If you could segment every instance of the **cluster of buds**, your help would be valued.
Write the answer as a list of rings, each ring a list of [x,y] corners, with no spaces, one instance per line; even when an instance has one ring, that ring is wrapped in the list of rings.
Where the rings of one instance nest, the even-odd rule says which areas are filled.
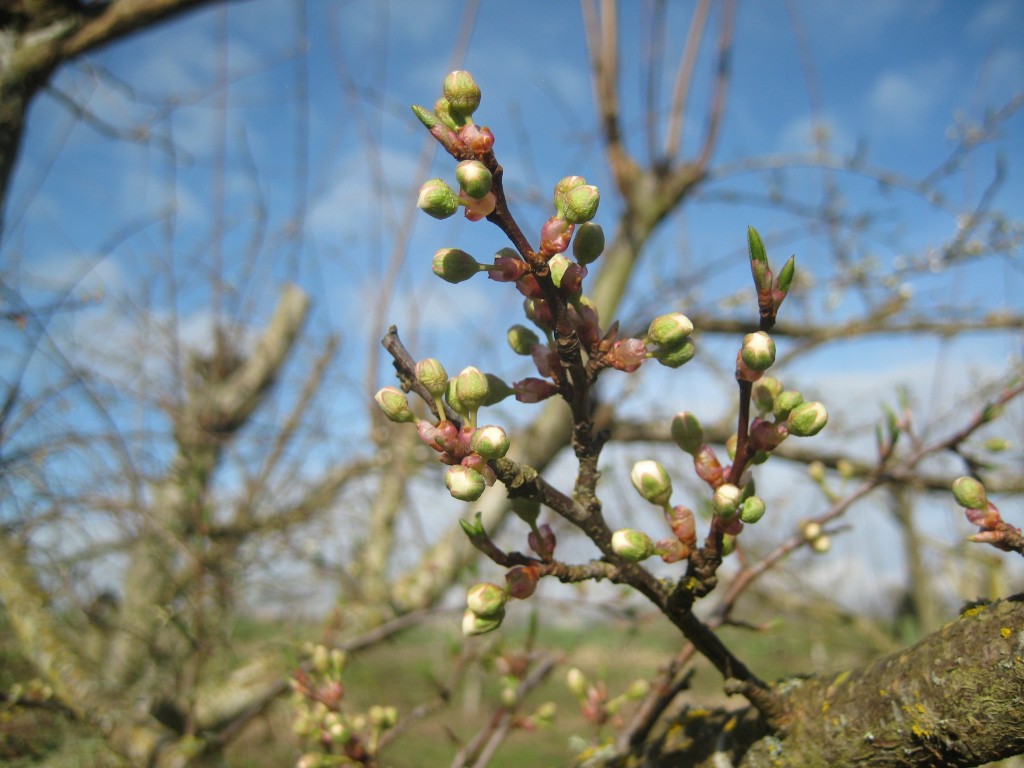
[[[526,600],[534,594],[541,575],[539,564],[519,565],[510,567],[505,575],[505,585],[501,586],[488,582],[479,583],[468,589],[462,625],[463,634],[468,637],[485,634],[498,628],[504,620],[506,604],[512,599]],[[555,537],[548,525],[537,526],[531,522],[530,544],[546,561],[550,561],[555,545]],[[459,521],[472,544],[485,553],[494,553],[496,549],[483,528],[479,512],[473,522]]]
[[[826,554],[831,548],[832,543],[830,537],[825,531],[821,524],[815,520],[806,520],[800,524],[800,532],[804,540],[811,548],[815,552],[819,554]]]
[[[817,435],[828,423],[828,414],[823,404],[816,401],[805,401],[801,392],[793,390],[784,390],[780,381],[774,377],[764,376],[753,382],[751,397],[753,405],[758,415],[751,423],[749,433],[753,463],[761,463],[767,459],[768,454],[790,436],[809,437]]]
[[[795,272],[795,257],[791,256],[785,263],[776,278],[773,274],[762,238],[755,228],[748,226],[748,251],[752,275],[754,282],[759,310],[762,319],[769,319],[772,323],[781,305],[789,292]]]
[[[503,428],[492,425],[476,426],[479,408],[497,403],[512,393],[511,388],[497,377],[480,371],[474,367],[466,367],[458,376],[450,378],[440,361],[430,358],[416,364],[416,377],[433,399],[439,418],[437,424],[416,417],[405,394],[395,387],[386,387],[377,392],[375,399],[385,416],[394,423],[415,423],[420,440],[439,453],[439,462],[450,466],[444,482],[453,497],[465,501],[476,501],[485,489],[494,483],[495,477],[487,462],[504,457],[509,448],[509,440]],[[445,404],[464,418],[465,424],[460,428],[446,417]]]
[[[581,714],[589,723],[598,728],[610,722],[617,727],[621,726],[619,720],[622,709],[628,702],[641,700],[650,690],[649,681],[642,679],[634,680],[621,695],[610,697],[605,681],[601,679],[591,682],[581,670],[574,667],[567,671],[566,683],[570,693],[579,701]]]
[[[329,649],[325,646],[308,644],[305,649],[309,663],[298,670],[291,681],[295,698],[296,716],[292,729],[304,742],[306,751],[297,761],[297,768],[324,768],[340,766],[362,766],[375,765],[381,735],[397,724],[397,710],[392,706],[372,705],[366,712],[346,713],[342,707],[345,690],[342,680],[346,659],[345,653],[338,648]]]
[[[983,484],[974,478],[962,475],[953,482],[952,489],[956,501],[965,508],[965,513],[968,521],[979,528],[978,532],[967,538],[971,541],[990,544],[1005,551],[1024,551],[1024,543],[1020,529],[1013,526],[1003,520],[996,505],[989,500]]]
[[[665,467],[655,460],[644,460],[634,464],[630,476],[633,486],[643,498],[662,509],[673,536],[654,541],[644,532],[633,529],[622,529],[612,534],[611,549],[618,555],[629,562],[640,562],[654,555],[671,564],[688,558],[696,547],[696,523],[692,511],[683,505],[671,506],[672,482]]]
[[[15,682],[11,684],[4,695],[5,700],[9,705],[24,704],[40,704],[52,700],[55,694],[52,687],[39,678],[32,678],[25,683]]]

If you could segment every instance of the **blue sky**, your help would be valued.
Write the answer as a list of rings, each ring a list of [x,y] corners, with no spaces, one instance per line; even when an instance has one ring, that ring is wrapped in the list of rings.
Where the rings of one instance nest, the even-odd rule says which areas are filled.
[[[267,319],[282,280],[296,280],[315,297],[310,340],[334,331],[343,337],[338,396],[328,409],[344,425],[364,424],[367,352],[377,343],[372,321],[399,231],[420,183],[431,176],[453,177],[449,157],[420,161],[427,140],[407,106],[432,103],[449,68],[464,9],[459,1],[254,2],[207,9],[109,48],[60,72],[53,87],[97,116],[103,129],[71,114],[55,95],[42,95],[33,108],[10,199],[0,256],[5,274],[30,302],[59,294],[99,301],[55,319],[50,330],[70,355],[98,345],[106,352],[147,346],[125,305],[144,308],[178,328],[186,340],[200,345],[210,326],[210,276],[235,285],[226,310],[254,328]],[[1024,90],[1024,6],[1013,0],[978,2],[741,2],[731,91],[712,184],[660,230],[622,314],[635,323],[680,301],[662,288],[703,267],[702,280],[685,284],[690,307],[714,307],[747,285],[744,228],[753,223],[767,236],[779,261],[792,252],[817,280],[805,317],[820,318],[833,303],[840,317],[858,310],[854,296],[829,289],[829,243],[797,215],[722,199],[728,194],[763,193],[770,178],[744,170],[745,160],[812,151],[812,126],[826,128],[830,150],[847,157],[860,148],[870,164],[916,180],[937,166],[952,151],[952,126],[977,121]],[[565,174],[582,174],[605,190],[600,221],[610,223],[619,203],[603,170],[579,6],[571,2],[485,2],[481,4],[461,67],[472,71],[485,92],[478,120],[494,129],[514,207],[529,233],[539,231],[553,184]],[[452,372],[470,363],[517,378],[530,372],[492,337],[518,319],[516,295],[482,279],[456,288],[431,278],[430,257],[439,246],[459,245],[483,260],[505,244],[492,226],[414,216],[408,247],[395,256],[402,267],[381,318],[399,324],[420,354],[439,354]],[[993,206],[1019,218],[1024,196],[1024,118],[1017,113],[1001,127],[995,143],[975,151],[962,173],[942,185],[943,207],[852,174],[790,169],[783,187],[811,205],[821,202],[825,180],[834,181],[848,211],[870,211],[876,222],[852,251],[887,270],[899,259],[921,258],[956,229],[956,211],[973,206],[992,179],[998,154],[1007,172]],[[791,375],[820,388],[862,379],[871,399],[848,416],[850,429],[869,423],[897,380],[953,380],[938,398],[948,403],[968,380],[964,368],[950,372],[940,364],[953,351],[987,374],[1021,353],[1019,336],[1005,334],[944,345],[907,339],[858,341],[810,356]],[[1024,281],[1018,253],[1015,261],[998,258],[908,279],[921,312],[1021,309]],[[649,3],[623,2],[622,94],[630,145],[640,151],[645,119],[640,85]],[[692,3],[667,3],[664,57],[673,62],[684,40]],[[709,56],[700,58],[686,147],[702,136]],[[695,372],[693,382],[671,384],[682,398],[725,410]],[[657,373],[637,401],[637,411],[662,401]],[[50,357],[36,354],[29,380],[47,381]],[[25,351],[6,340],[6,367]],[[372,380],[390,384],[386,360]],[[706,347],[727,356],[732,340]],[[504,415],[514,421],[528,414],[512,406]]]

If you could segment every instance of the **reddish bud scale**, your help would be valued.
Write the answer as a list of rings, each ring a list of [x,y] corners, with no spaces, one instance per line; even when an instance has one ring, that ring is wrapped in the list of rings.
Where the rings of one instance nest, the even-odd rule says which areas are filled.
[[[569,305],[568,314],[571,325],[585,347],[589,351],[595,349],[601,340],[601,332],[596,311],[590,305],[579,303],[575,305]]]
[[[558,393],[558,387],[551,382],[543,379],[532,377],[514,383],[513,386],[517,401],[525,403],[538,403]]]
[[[676,539],[665,538],[656,542],[656,552],[664,562],[671,564],[689,558],[693,551],[692,547]]]
[[[527,599],[535,592],[539,579],[539,569],[535,566],[526,566],[518,565],[513,567],[506,573],[505,577],[509,592],[509,596],[518,599]]]
[[[705,482],[712,487],[716,487],[721,484],[724,476],[724,471],[713,450],[709,445],[705,444],[700,447],[694,455],[694,465],[696,474]]]
[[[478,126],[474,124],[468,124],[461,127],[458,132],[458,137],[461,141],[475,156],[479,158],[491,152],[494,144],[494,137],[490,129],[484,126]]]
[[[646,345],[639,339],[628,338],[616,341],[610,352],[606,357],[606,361],[610,366],[622,371],[629,372],[637,370],[645,360],[648,352]]]
[[[549,524],[543,524],[528,535],[528,543],[531,549],[544,560],[547,561],[552,558],[557,542],[556,537]]]
[[[582,283],[587,274],[587,268],[574,263],[570,263],[563,272],[559,286],[559,290],[562,295],[570,299],[579,295],[582,290]]]
[[[750,446],[752,451],[771,451],[784,441],[788,435],[788,431],[784,424],[774,424],[763,419],[755,418],[751,424],[749,433],[750,437]]]
[[[555,254],[564,252],[569,246],[575,226],[562,219],[551,216],[542,228],[540,241],[540,254],[545,257],[549,257]]]
[[[544,292],[535,276],[531,274],[526,274],[516,280],[516,288],[524,297],[532,299],[539,300],[544,298]]]
[[[546,345],[536,344],[531,351],[531,355],[539,374],[543,377],[550,377],[552,374],[553,366],[559,366],[559,360],[557,352]]]
[[[497,255],[494,259],[494,267],[488,269],[488,275],[489,279],[499,282],[510,282],[517,281],[529,272],[529,265],[524,261],[516,256],[504,255]]]
[[[671,528],[678,540],[689,547],[695,546],[696,542],[696,524],[694,516],[691,510],[684,506],[676,506],[671,509],[671,514],[666,514]]]

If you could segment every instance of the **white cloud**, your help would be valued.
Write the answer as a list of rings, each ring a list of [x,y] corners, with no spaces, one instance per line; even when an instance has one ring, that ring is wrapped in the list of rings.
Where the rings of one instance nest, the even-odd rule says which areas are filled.
[[[869,116],[873,134],[883,136],[911,133],[919,131],[923,123],[933,119],[933,111],[944,97],[949,96],[949,86],[955,70],[950,61],[938,61],[919,66],[910,71],[899,71],[889,70],[881,74],[875,81],[868,95]]]

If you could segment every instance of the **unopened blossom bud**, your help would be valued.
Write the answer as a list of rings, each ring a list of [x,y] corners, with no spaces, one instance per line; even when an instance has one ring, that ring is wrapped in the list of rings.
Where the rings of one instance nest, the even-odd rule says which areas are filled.
[[[817,522],[812,520],[810,521],[805,521],[801,526],[801,533],[806,541],[812,542],[821,536],[823,531],[822,526]]]
[[[552,558],[557,542],[557,538],[550,524],[544,523],[528,534],[528,543],[531,549],[540,556],[543,560],[548,561]]]
[[[958,504],[969,509],[986,509],[988,505],[987,495],[983,484],[974,478],[967,476],[963,476],[956,479],[952,485],[952,491]]]
[[[516,599],[527,599],[535,592],[539,579],[537,566],[528,566],[516,565],[507,571],[505,577],[509,596]]]
[[[813,461],[808,465],[807,469],[809,477],[815,482],[819,484],[824,483],[826,479],[826,467],[824,463],[820,461]]]
[[[1003,452],[1010,448],[1010,442],[1004,438],[997,437],[987,438],[984,444],[985,450],[995,453]]]
[[[734,433],[726,439],[725,447],[730,460],[735,460],[738,441],[738,433]]]
[[[643,498],[652,503],[661,506],[667,505],[672,492],[671,480],[665,468],[659,462],[651,460],[644,460],[635,463],[631,471],[630,478],[633,485]]]
[[[451,495],[458,500],[470,502],[475,501],[482,495],[486,487],[486,480],[481,474],[470,468],[460,465],[450,466],[445,476],[445,484]]]
[[[467,608],[464,614],[462,624],[462,632],[464,636],[468,637],[480,635],[488,633],[498,628],[501,624],[504,617],[504,613],[497,617],[493,618],[486,618],[480,617]]]
[[[462,370],[456,379],[456,394],[467,415],[474,412],[484,405],[487,398],[489,383],[485,374],[473,366],[468,366]]]
[[[700,446],[694,456],[694,467],[697,474],[703,481],[714,487],[719,484],[724,475],[724,471],[711,446],[705,444]]]
[[[800,392],[792,390],[787,390],[782,392],[776,397],[773,412],[778,419],[785,419],[789,415],[791,411],[804,402],[802,394]]]
[[[740,518],[744,524],[754,524],[762,518],[766,510],[766,506],[763,500],[759,497],[755,495],[747,497],[742,503],[740,509]]]
[[[712,498],[712,506],[716,514],[721,517],[727,519],[732,518],[739,511],[742,495],[742,490],[734,484],[726,483],[717,488]]]
[[[650,324],[647,335],[649,341],[661,346],[675,346],[691,335],[694,328],[692,322],[683,314],[679,312],[673,312],[656,317]]]
[[[524,276],[529,270],[529,266],[513,248],[502,248],[495,254],[493,266],[488,268],[488,277],[497,282],[514,282]]]
[[[673,346],[659,346],[649,353],[653,357],[662,365],[673,369],[678,368],[693,359],[696,350],[694,342],[689,338],[684,338],[680,342]]]
[[[509,440],[504,430],[499,426],[485,426],[474,430],[471,442],[471,450],[487,460],[495,459],[504,457],[509,448]]]
[[[477,584],[469,589],[466,600],[468,608],[479,617],[488,618],[494,618],[503,614],[507,596],[506,591],[498,585],[484,582]]]
[[[467,411],[463,405],[458,395],[457,388],[457,378],[450,378],[444,397],[445,400],[454,411],[462,415],[466,415]]]
[[[395,387],[384,387],[375,394],[375,400],[388,419],[393,422],[397,423],[414,422],[416,419],[411,409],[406,395]]]
[[[774,342],[768,334],[762,331],[746,334],[743,340],[741,351],[741,357],[745,365],[753,371],[764,371],[774,363],[776,355],[776,348]]]
[[[671,434],[677,445],[687,453],[694,454],[698,451],[705,441],[701,423],[695,415],[689,412],[680,412],[674,416],[671,425]]]
[[[372,705],[367,712],[371,725],[382,730],[388,730],[394,727],[397,722],[397,711],[395,707],[391,706]]]
[[[775,399],[782,391],[782,384],[778,379],[770,376],[764,376],[753,384],[752,393],[752,398],[758,410],[763,413],[767,413],[773,411]]]
[[[416,206],[435,219],[445,219],[451,216],[458,210],[459,204],[458,197],[445,181],[439,178],[426,181],[421,187]]]
[[[555,186],[553,196],[553,201],[557,218],[565,219],[565,203],[567,195],[575,188],[586,185],[586,179],[581,176],[569,176],[561,179]]]
[[[536,333],[530,329],[522,325],[517,324],[509,328],[507,335],[508,342],[513,351],[518,355],[529,356],[532,352],[533,347],[539,344],[540,340]]]
[[[551,278],[557,288],[561,286],[563,276],[571,263],[568,258],[561,254],[556,254],[549,259],[548,264],[550,270]]]
[[[432,268],[434,274],[449,283],[456,284],[469,279],[482,270],[482,266],[469,254],[459,249],[453,248],[446,248],[437,251],[433,259]]]
[[[444,97],[448,102],[453,111],[465,117],[471,116],[479,106],[481,99],[481,91],[469,71],[456,70],[448,74],[444,79],[443,88]]]
[[[492,174],[483,163],[478,160],[465,160],[457,164],[455,174],[461,188],[472,198],[479,199],[491,191],[492,183]]]
[[[786,426],[790,434],[799,437],[809,437],[815,435],[824,428],[828,420],[828,415],[824,406],[819,402],[805,402],[793,409],[787,418]]]
[[[582,699],[586,697],[588,685],[586,677],[582,671],[575,667],[570,669],[567,673],[566,679],[567,685],[571,693],[578,698]]]
[[[821,554],[827,553],[831,547],[831,538],[827,535],[822,534],[815,538],[811,543],[811,547],[814,552]]]
[[[654,554],[655,547],[653,542],[647,534],[641,531],[633,529],[621,529],[613,533],[611,541],[611,548],[617,555],[630,562],[637,563],[647,559]]]
[[[598,188],[592,185],[583,185],[574,188],[565,195],[563,216],[569,223],[578,224],[587,222],[593,219],[597,212],[600,200],[600,194]]]
[[[447,389],[449,378],[444,366],[437,359],[429,358],[418,362],[415,369],[416,377],[433,397],[438,398],[443,397]]]
[[[583,223],[576,227],[573,243],[573,256],[580,265],[586,265],[592,263],[602,254],[605,247],[605,236],[601,226],[591,221]]]
[[[557,712],[557,703],[550,701],[541,704],[530,717],[531,722],[542,727],[547,727],[553,725]]]
[[[486,372],[485,376],[487,380],[487,391],[483,406],[487,407],[495,405],[510,396],[514,394],[514,389],[496,375]]]

